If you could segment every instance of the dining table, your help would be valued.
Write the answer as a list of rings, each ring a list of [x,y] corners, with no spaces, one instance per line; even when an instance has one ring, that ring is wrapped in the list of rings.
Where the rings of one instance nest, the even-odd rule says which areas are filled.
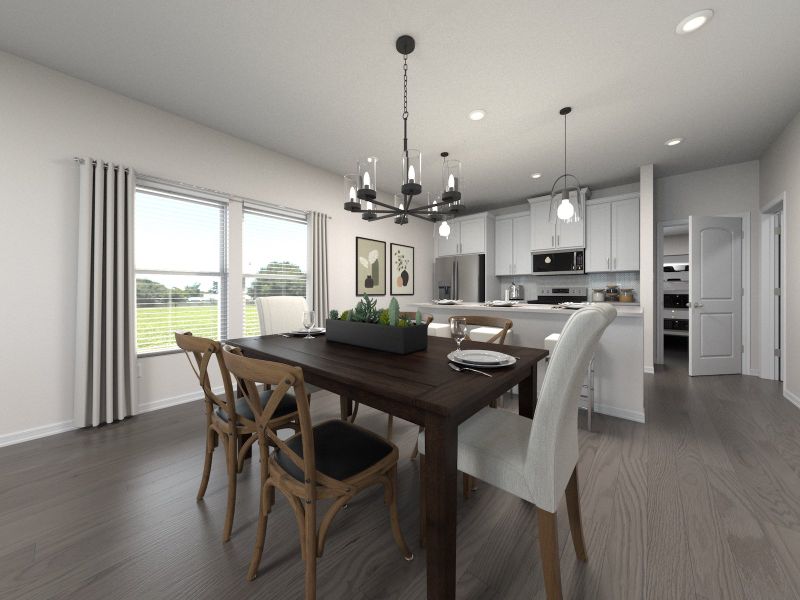
[[[517,359],[513,365],[485,370],[491,377],[468,371],[454,371],[447,357],[455,348],[453,340],[429,336],[426,350],[403,355],[373,350],[352,345],[328,341],[323,334],[312,339],[271,335],[226,340],[228,344],[241,348],[245,356],[301,366],[306,382],[340,395],[343,417],[352,402],[358,402],[425,428],[425,467],[422,485],[426,504],[425,519],[426,535],[427,599],[454,600],[456,592],[456,523],[458,486],[457,477],[458,425],[518,384],[519,415],[532,419],[537,401],[537,364],[549,354],[545,349],[463,341],[462,348],[501,351]]]

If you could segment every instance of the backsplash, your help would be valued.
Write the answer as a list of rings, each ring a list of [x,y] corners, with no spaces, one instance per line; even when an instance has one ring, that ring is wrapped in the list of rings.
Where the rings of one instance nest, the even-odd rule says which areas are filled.
[[[593,273],[581,275],[565,275],[539,276],[529,275],[507,276],[498,276],[501,294],[510,285],[512,281],[525,287],[525,300],[535,299],[538,294],[538,289],[542,287],[587,287],[590,295],[592,288],[604,288],[610,284],[616,284],[622,287],[634,289],[634,301],[639,302],[639,271],[631,272]]]

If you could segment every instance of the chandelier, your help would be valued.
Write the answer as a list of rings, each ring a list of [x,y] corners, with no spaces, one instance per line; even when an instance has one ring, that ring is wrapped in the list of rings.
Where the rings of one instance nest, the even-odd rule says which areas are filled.
[[[581,185],[577,177],[567,172],[567,134],[566,127],[567,115],[572,112],[572,107],[564,107],[558,113],[564,117],[564,173],[554,181],[550,194],[551,199],[549,220],[553,222],[560,220],[566,222],[578,222],[582,220],[585,206],[585,201],[581,189]],[[561,181],[560,191],[555,190]]]
[[[345,210],[361,214],[363,220],[372,221],[394,217],[394,222],[401,225],[408,223],[409,216],[433,222],[445,221],[447,215],[456,214],[462,210],[460,186],[461,180],[461,162],[450,158],[448,152],[442,152],[442,191],[433,195],[429,192],[423,194],[422,183],[422,152],[408,147],[408,102],[407,98],[408,78],[408,56],[415,49],[415,41],[411,36],[403,35],[396,40],[396,49],[403,57],[403,149],[401,157],[402,179],[399,193],[394,195],[393,205],[377,200],[377,157],[371,156],[359,159],[357,163],[357,173],[344,175]],[[421,201],[414,198],[419,196]]]

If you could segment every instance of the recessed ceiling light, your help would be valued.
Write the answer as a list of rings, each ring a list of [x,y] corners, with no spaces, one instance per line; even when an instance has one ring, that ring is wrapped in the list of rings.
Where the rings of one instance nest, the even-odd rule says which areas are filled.
[[[538,172],[531,174],[531,178],[534,179],[538,179],[542,177],[542,174]]]
[[[475,109],[477,110],[472,110],[469,114],[469,118],[474,121],[478,121],[483,119],[486,115],[486,114],[485,110],[481,109]]]
[[[683,138],[677,137],[676,138],[672,138],[667,140],[665,143],[666,146],[675,146],[680,144],[683,140]]]
[[[691,14],[680,21],[676,28],[676,34],[683,35],[691,33],[697,30],[706,24],[713,17],[714,13],[712,9],[706,9]]]

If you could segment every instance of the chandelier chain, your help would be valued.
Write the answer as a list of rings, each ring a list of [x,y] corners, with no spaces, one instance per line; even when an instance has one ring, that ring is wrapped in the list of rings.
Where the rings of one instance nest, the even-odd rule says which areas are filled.
[[[403,55],[404,60],[403,71],[404,69],[403,80],[404,95],[403,110],[403,119],[407,121],[409,114],[407,108],[407,88],[408,78],[407,73],[408,69],[407,60],[407,55]]]

